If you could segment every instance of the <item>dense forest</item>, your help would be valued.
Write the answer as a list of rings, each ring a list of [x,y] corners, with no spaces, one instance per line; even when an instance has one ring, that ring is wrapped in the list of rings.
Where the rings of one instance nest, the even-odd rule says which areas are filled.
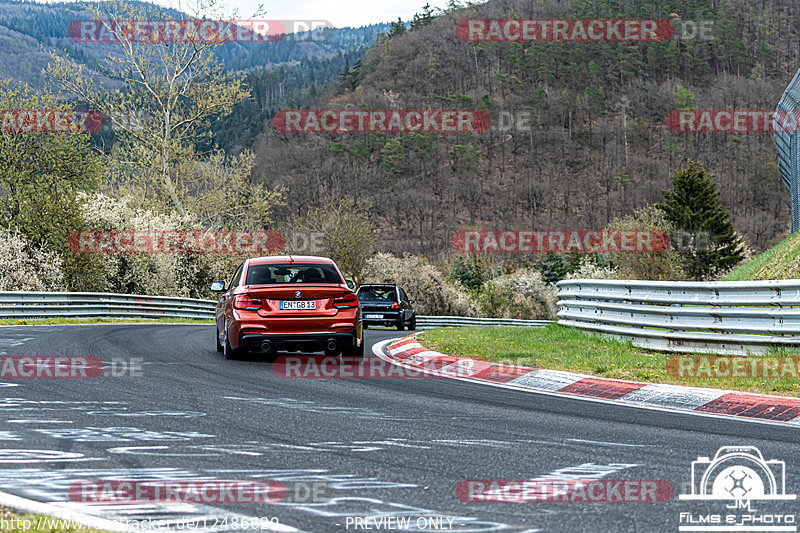
[[[60,3],[46,4],[34,2],[2,0],[0,4],[0,62],[0,76],[39,89],[47,82],[40,71],[48,62],[47,51],[56,51],[94,70],[99,68],[105,55],[113,51],[113,46],[103,44],[75,42],[69,38],[68,28],[71,21],[92,18],[76,3]],[[276,42],[250,43],[231,42],[215,48],[215,56],[223,67],[230,72],[255,71],[254,76],[263,77],[263,71],[282,65],[288,67],[313,59],[341,58],[336,64],[339,74],[344,63],[340,55],[361,49],[373,43],[377,34],[389,31],[390,23],[353,28],[340,28],[320,30],[312,34],[290,35]],[[323,61],[314,66],[315,75],[299,74],[296,81],[320,84],[327,75],[329,66]],[[185,18],[178,10],[162,8],[162,17]],[[295,77],[288,75],[289,84]],[[136,6],[142,2],[131,2]]]
[[[308,100],[322,94],[329,83],[340,75],[348,64],[357,64],[360,57],[379,35],[390,31],[391,23],[352,28],[321,29],[309,34],[289,35],[275,42],[255,43],[230,43],[214,48],[215,57],[231,76],[243,76],[253,98],[243,103],[232,113],[207,126],[215,132],[213,145],[229,152],[237,152],[241,147],[250,147],[277,110],[302,105]],[[111,52],[112,47],[104,44],[75,42],[68,37],[69,22],[89,17],[77,3],[49,4],[19,1],[0,1],[0,50],[0,76],[39,90],[49,82],[41,72],[49,60],[47,51],[55,51],[95,71],[99,70],[105,55]],[[97,144],[108,150],[113,144],[115,137],[109,127],[95,136]],[[186,16],[175,10],[163,9],[164,16],[180,18]],[[212,142],[207,142],[198,147],[201,151],[212,149]]]
[[[252,69],[244,74],[245,86],[250,90],[252,97],[236,106],[232,113],[209,125],[209,130],[213,130],[213,144],[227,152],[236,152],[243,147],[251,147],[258,135],[262,133],[276,113],[282,109],[301,107],[308,102],[313,101],[352,64],[357,65],[366,47],[346,52],[341,52],[331,57],[319,57],[305,58],[294,64],[277,66],[270,68]],[[204,144],[198,147],[202,150],[211,149],[211,144]]]
[[[396,31],[366,52],[357,70],[349,69],[329,91],[304,105],[309,108],[406,109],[478,109],[488,111],[496,122],[502,114],[526,113],[530,127],[457,134],[314,134],[280,133],[268,127],[256,142],[257,174],[272,185],[285,185],[290,192],[282,215],[288,219],[309,205],[319,205],[330,198],[352,196],[372,205],[372,216],[381,225],[380,246],[386,250],[418,253],[433,257],[448,251],[452,232],[465,228],[579,229],[604,227],[613,218],[662,199],[661,190],[670,188],[669,175],[691,159],[702,161],[717,178],[724,206],[730,210],[736,229],[753,249],[762,249],[788,229],[788,196],[780,180],[772,134],[674,133],[667,126],[667,117],[674,109],[773,109],[800,62],[800,42],[795,38],[800,24],[800,4],[791,0],[591,0],[555,1],[497,0],[476,6],[452,9],[407,31]],[[467,18],[658,18],[673,21],[677,33],[667,42],[465,42],[456,37],[456,23]],[[712,39],[683,38],[686,21],[711,21]]]

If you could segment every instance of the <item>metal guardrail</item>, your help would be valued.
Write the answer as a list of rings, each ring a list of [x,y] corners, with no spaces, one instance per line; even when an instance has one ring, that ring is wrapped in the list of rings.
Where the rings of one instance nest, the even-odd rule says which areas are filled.
[[[631,340],[635,346],[669,352],[706,352],[743,355],[750,353],[762,353],[773,347],[800,348],[800,280],[740,282],[673,282],[598,280],[568,280],[559,282],[558,323],[595,333]]]
[[[215,315],[214,311],[215,301],[195,299],[100,293],[34,292],[0,292],[0,319],[84,318],[170,318],[213,319]]]
[[[800,280],[745,282],[673,282],[594,280],[568,280],[559,282],[558,323],[595,333],[633,340],[634,346],[676,352],[697,351],[734,354],[761,353],[772,347],[800,348]],[[97,293],[0,292],[0,319],[84,318],[168,318],[213,319],[215,301],[183,298]],[[417,316],[417,329],[466,326],[505,326],[544,327],[551,321],[445,316]]]
[[[210,300],[101,293],[15,292],[0,292],[0,319],[88,318],[171,318],[214,319],[216,301]],[[448,316],[417,316],[417,329],[429,329],[452,326],[525,326],[542,327],[551,321],[532,321],[509,319],[475,318]]]

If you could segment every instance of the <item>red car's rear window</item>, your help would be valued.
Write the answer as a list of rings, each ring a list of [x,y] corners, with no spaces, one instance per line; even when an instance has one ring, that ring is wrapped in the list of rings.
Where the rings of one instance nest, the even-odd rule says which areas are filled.
[[[333,265],[319,264],[285,263],[287,264],[272,264],[252,265],[248,267],[245,284],[250,285],[295,283],[304,284],[342,284],[343,281]]]

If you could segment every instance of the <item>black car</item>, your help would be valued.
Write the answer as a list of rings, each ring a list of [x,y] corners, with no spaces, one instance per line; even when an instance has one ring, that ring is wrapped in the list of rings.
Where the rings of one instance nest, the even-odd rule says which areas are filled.
[[[400,332],[406,328],[410,330],[416,329],[416,314],[412,306],[415,300],[409,300],[404,290],[396,285],[392,284],[364,284],[359,287],[356,293],[359,300],[363,316],[363,327],[365,328],[370,325],[395,326]]]

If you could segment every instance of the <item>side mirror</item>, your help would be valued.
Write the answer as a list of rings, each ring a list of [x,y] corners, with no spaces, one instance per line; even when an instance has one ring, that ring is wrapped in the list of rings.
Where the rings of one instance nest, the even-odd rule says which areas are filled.
[[[412,299],[408,301],[410,304],[416,303],[414,302],[416,301]]]
[[[210,287],[211,291],[216,292],[224,292],[225,290],[225,283],[221,281],[216,281],[218,282],[213,282]]]
[[[352,290],[355,289],[355,285],[354,281],[350,280],[351,279],[346,279],[345,281],[347,286]]]

